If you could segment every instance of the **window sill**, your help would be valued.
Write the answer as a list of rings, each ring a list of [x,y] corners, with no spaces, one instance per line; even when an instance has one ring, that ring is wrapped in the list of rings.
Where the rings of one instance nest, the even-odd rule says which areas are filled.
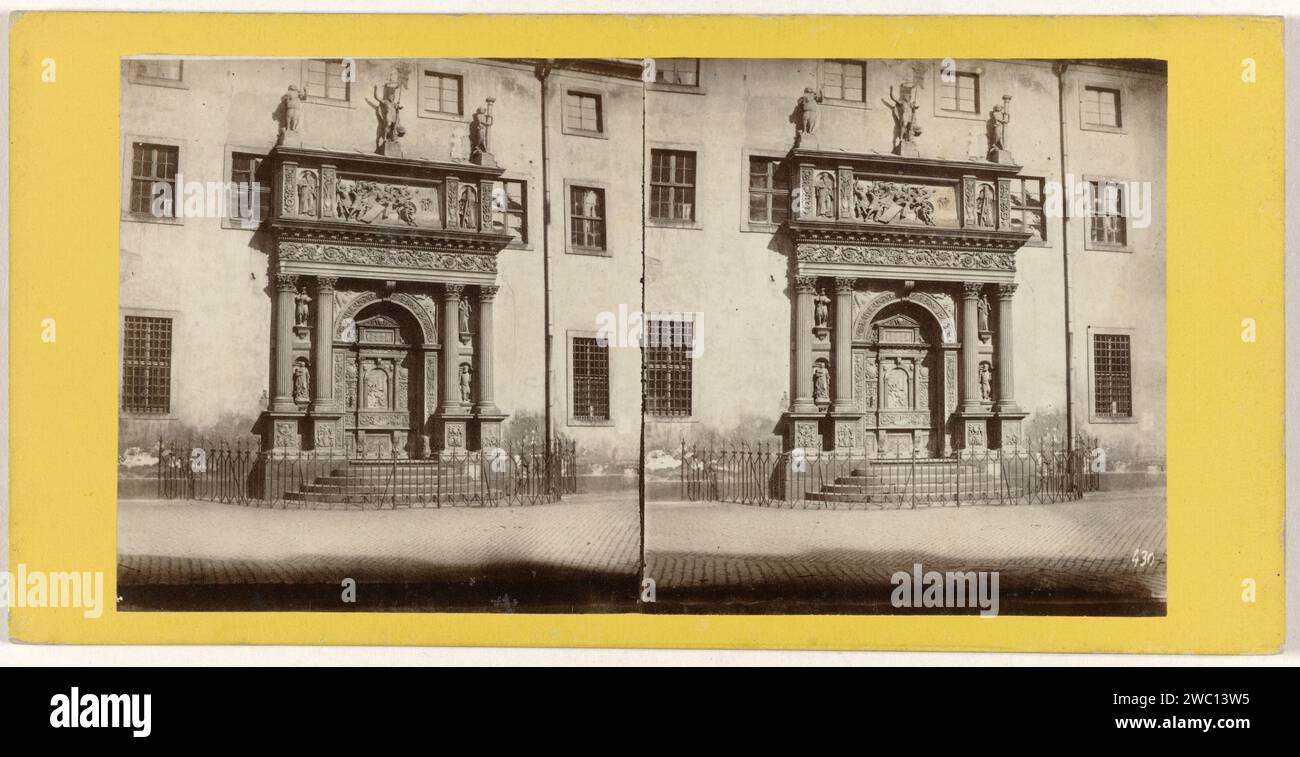
[[[1125,425],[1137,424],[1138,420],[1132,417],[1116,418],[1100,416],[1096,416],[1089,414],[1089,423],[1100,424]]]
[[[180,226],[184,224],[184,218],[166,217],[159,217],[143,214],[135,214],[127,213],[122,215],[121,220],[139,223],[144,223],[166,225]]]
[[[659,82],[655,82],[647,85],[647,90],[653,91],[697,95],[704,95],[708,92],[701,86],[697,85],[687,85]]]
[[[177,420],[177,415],[171,411],[164,413],[150,413],[135,411],[119,410],[119,417],[124,420],[139,421],[166,421],[168,422]]]
[[[609,138],[606,132],[600,131],[591,131],[575,129],[567,127],[562,127],[562,134],[570,136],[574,136],[606,140]]]
[[[645,421],[651,423],[665,423],[692,424],[700,422],[693,416],[659,416],[649,413],[645,413],[644,416]]]
[[[437,111],[418,111],[416,117],[427,119],[461,123],[465,123],[469,122],[470,118],[464,114],[456,114]]]
[[[255,231],[259,230],[261,226],[261,222],[254,222],[240,219],[222,218],[222,228],[234,230]]]
[[[1089,251],[1108,252],[1125,253],[1132,254],[1132,247],[1129,245],[1113,245],[1095,242],[1085,242],[1085,250]]]
[[[1118,134],[1122,135],[1127,133],[1126,127],[1116,127],[1097,124],[1092,124],[1080,123],[1080,130],[1085,131]]]
[[[612,253],[606,249],[588,248],[580,247],[566,246],[565,254],[577,255],[591,257],[602,257],[607,258],[612,257]]]
[[[137,85],[161,87],[173,89],[188,90],[190,86],[182,80],[178,81],[174,80],[162,79],[142,78],[132,77],[129,83]]]
[[[988,117],[978,112],[970,112],[955,110],[940,109],[936,108],[933,114],[936,117],[975,121],[987,121]]]
[[[340,108],[353,108],[354,106],[351,99],[345,100],[336,100],[312,96],[308,96],[304,103]]]
[[[571,427],[612,427],[615,425],[612,419],[604,419],[594,420],[575,418],[569,418],[567,425]]]
[[[532,244],[528,243],[512,243],[506,245],[506,249],[525,251],[532,251],[534,248]]]
[[[702,230],[702,223],[698,220],[676,220],[668,219],[646,218],[646,226],[661,228],[669,228],[693,230]]]
[[[857,101],[834,99],[827,97],[819,104],[831,107],[844,108],[860,110],[871,110],[871,105],[866,101]]]
[[[782,224],[768,224],[757,222],[748,222],[741,225],[739,230],[743,233],[756,233],[773,234],[781,230]]]

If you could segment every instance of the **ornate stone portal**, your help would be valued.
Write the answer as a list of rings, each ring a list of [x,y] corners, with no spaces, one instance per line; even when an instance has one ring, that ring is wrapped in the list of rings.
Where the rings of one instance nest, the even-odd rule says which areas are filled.
[[[1018,446],[1023,413],[1015,402],[1012,333],[1015,254],[1030,235],[1011,229],[1009,212],[1012,181],[1020,167],[999,163],[947,161],[909,156],[854,155],[795,147],[789,155],[799,198],[787,227],[796,251],[791,272],[795,325],[793,401],[784,418],[787,448],[813,452],[841,450],[883,457],[941,457],[959,451]]]
[[[466,451],[499,444],[504,414],[494,405],[492,301],[497,290],[496,255],[510,240],[493,227],[492,188],[503,169],[486,165],[432,162],[385,155],[346,154],[280,145],[269,156],[276,181],[271,227],[275,242],[273,269],[275,287],[272,400],[263,425],[264,447],[277,453],[310,450],[332,455],[422,458],[441,452]]]

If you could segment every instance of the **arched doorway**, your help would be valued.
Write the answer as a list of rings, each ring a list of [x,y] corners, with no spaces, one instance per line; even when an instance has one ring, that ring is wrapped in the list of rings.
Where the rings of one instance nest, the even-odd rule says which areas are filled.
[[[352,320],[354,325],[344,324],[336,344],[335,364],[336,378],[342,385],[335,390],[343,401],[349,456],[379,458],[395,456],[402,458],[420,458],[426,455],[426,405],[437,400],[426,400],[426,340],[418,320],[405,307],[390,301],[377,301],[360,309]]]
[[[866,412],[863,420],[865,445],[868,454],[881,457],[941,457],[947,453],[946,435],[947,407],[945,387],[947,376],[943,330],[933,314],[914,302],[900,300],[887,305],[875,312],[855,349],[863,366],[860,388]]]

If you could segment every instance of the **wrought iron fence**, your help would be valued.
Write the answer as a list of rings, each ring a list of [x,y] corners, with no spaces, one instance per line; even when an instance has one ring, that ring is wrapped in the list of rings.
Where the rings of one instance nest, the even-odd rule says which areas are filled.
[[[262,452],[255,443],[183,445],[158,441],[157,496],[162,499],[187,499],[270,507],[314,509],[378,509],[521,506],[559,501],[563,495],[578,493],[576,446],[572,440],[558,439],[551,445],[528,444],[473,452],[451,452],[428,459],[410,459],[394,455],[345,456],[320,452]]]
[[[717,448],[691,448],[681,444],[681,496],[684,500],[827,509],[902,509],[923,506],[943,506],[1057,503],[1081,498],[1085,492],[1098,490],[1099,476],[1091,467],[1092,450],[1083,448],[992,450],[968,451],[949,458],[903,457],[876,457],[839,452],[816,453],[784,452],[764,445]]]

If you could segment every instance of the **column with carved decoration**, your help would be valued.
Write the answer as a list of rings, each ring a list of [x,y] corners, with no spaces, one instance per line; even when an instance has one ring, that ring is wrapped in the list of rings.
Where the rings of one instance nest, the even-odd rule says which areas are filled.
[[[439,410],[438,433],[439,449],[444,453],[464,453],[467,448],[466,432],[467,428],[465,417],[467,408],[462,405],[460,395],[459,361],[460,339],[459,323],[460,317],[460,298],[463,293],[464,285],[448,283],[443,285],[444,293],[441,321],[442,329],[440,352],[442,367],[442,399]]]
[[[812,341],[814,321],[813,298],[815,292],[816,278],[808,276],[800,276],[795,278],[796,306],[796,336],[795,352],[796,358],[795,373],[796,379],[795,396],[791,409],[793,413],[815,413],[818,409],[813,398],[812,375]]]
[[[494,300],[498,290],[497,286],[479,285],[478,290],[478,311],[477,346],[475,352],[478,362],[475,414],[478,422],[476,447],[481,450],[501,446],[501,425],[505,416],[495,404],[494,365],[494,333],[493,320]]]
[[[961,358],[962,365],[959,432],[961,436],[959,444],[963,451],[982,451],[988,448],[988,414],[981,401],[978,372],[979,366],[979,299],[984,287],[983,282],[965,282],[963,286]]]
[[[313,432],[313,448],[321,452],[333,453],[344,448],[343,431],[339,422],[342,412],[339,400],[335,397],[333,340],[334,322],[335,287],[339,278],[332,276],[317,276],[316,281],[315,304],[315,327],[313,331],[313,357],[312,362],[314,391],[311,409]]]
[[[1021,445],[1021,421],[1027,414],[1018,405],[1015,399],[1014,374],[1013,297],[1019,285],[1013,283],[998,284],[997,363],[998,367],[996,377],[997,400],[994,409],[998,419],[999,443],[1002,448],[1011,450]]]
[[[852,337],[855,278],[850,277],[835,278],[834,375],[834,402],[832,415],[834,430],[834,449],[844,451],[855,450],[863,445],[860,420],[862,412],[854,401],[853,386],[854,381]]]
[[[293,398],[293,350],[295,315],[295,298],[297,294],[297,276],[278,272],[275,277],[277,295],[275,310],[275,374],[274,393],[271,405],[272,412],[296,412],[298,407]]]

